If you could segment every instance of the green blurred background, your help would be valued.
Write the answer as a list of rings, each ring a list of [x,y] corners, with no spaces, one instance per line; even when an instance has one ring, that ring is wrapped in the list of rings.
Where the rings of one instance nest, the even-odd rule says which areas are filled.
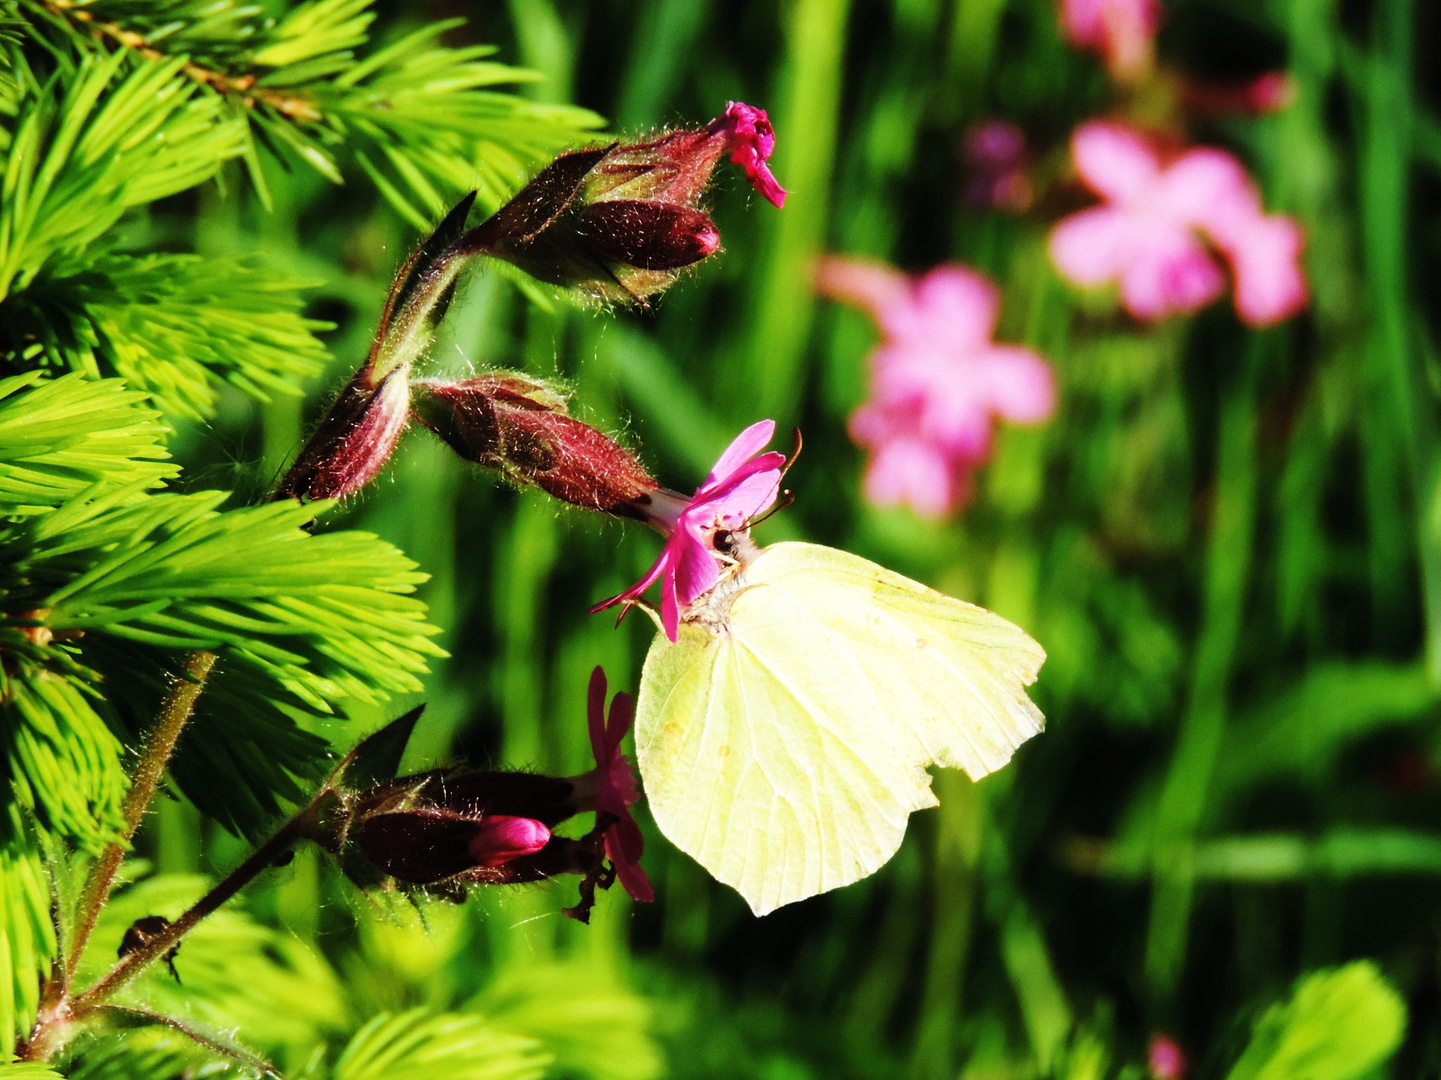
[[[416,918],[369,909],[307,852],[249,901],[307,955],[325,956],[355,999],[388,1009],[468,1003],[559,1050],[554,1075],[601,1077],[989,1077],[1142,1075],[1148,1040],[1164,1031],[1182,1044],[1197,1076],[1227,1075],[1259,1014],[1306,971],[1371,956],[1407,1000],[1411,1025],[1388,1076],[1433,1076],[1441,1065],[1441,770],[1441,488],[1436,329],[1441,141],[1437,6],[1400,0],[1172,0],[1159,44],[1163,60],[1194,75],[1226,80],[1284,67],[1296,81],[1295,102],[1276,115],[1196,121],[1189,137],[1235,149],[1263,185],[1268,209],[1297,215],[1307,228],[1311,310],[1275,330],[1246,330],[1225,305],[1151,328],[1128,321],[1108,297],[1077,297],[1048,264],[1044,237],[1060,203],[1014,217],[964,206],[963,132],[978,119],[1005,116],[1026,129],[1037,176],[1061,174],[1070,129],[1122,100],[1097,61],[1061,41],[1052,0],[800,0],[780,5],[684,0],[381,4],[380,38],[454,14],[470,20],[448,43],[488,42],[545,77],[522,92],[595,110],[619,133],[708,119],[733,98],[768,108],[779,137],[772,165],[792,198],[776,213],[728,169],[711,201],[726,247],[643,314],[537,305],[500,273],[467,281],[429,366],[437,374],[501,365],[571,382],[580,416],[622,436],[671,487],[694,486],[735,431],[764,416],[804,429],[806,449],[788,480],[797,502],[758,532],[762,543],[797,536],[845,548],[997,611],[1027,628],[1050,653],[1036,692],[1049,728],[985,783],[938,772],[939,809],[915,815],[902,852],[874,878],[759,919],[643,821],[657,904],[636,906],[612,889],[587,928],[560,917],[572,883],[496,890]],[[583,687],[594,663],[634,691],[650,627],[585,612],[638,577],[657,553],[656,538],[469,471],[422,432],[412,432],[386,474],[344,517],[397,543],[433,576],[423,592],[451,657],[436,667],[408,765],[465,757],[566,775],[587,767]],[[957,259],[989,273],[1004,289],[1001,340],[1030,343],[1056,366],[1061,407],[1046,427],[1004,431],[973,506],[943,524],[865,506],[845,418],[861,399],[874,329],[860,314],[812,298],[809,266],[821,251],[873,256],[914,271]],[[158,206],[151,239],[212,254],[258,252],[318,282],[310,315],[335,321],[332,368],[304,400],[261,405],[228,390],[215,423],[185,426],[175,446],[190,485],[262,491],[365,352],[392,273],[421,234],[357,174],[344,187],[267,166],[275,209],[263,211],[241,178]],[[243,846],[171,799],[141,843],[163,871],[210,871],[232,864]],[[309,992],[295,1010],[331,1008]],[[279,988],[255,1004],[268,1017]]]

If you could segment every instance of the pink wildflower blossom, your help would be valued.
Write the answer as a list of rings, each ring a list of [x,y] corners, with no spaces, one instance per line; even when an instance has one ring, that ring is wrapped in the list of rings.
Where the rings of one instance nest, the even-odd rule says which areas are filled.
[[[681,610],[714,587],[721,576],[722,560],[714,543],[717,532],[744,530],[750,521],[770,507],[777,498],[785,457],[778,452],[760,453],[774,435],[774,421],[758,421],[736,437],[692,497],[661,488],[631,505],[668,539],[659,557],[643,578],[627,590],[593,607],[592,613],[617,604],[636,602],[657,579],[661,580],[661,620],[664,631],[671,642],[677,639]]]
[[[607,683],[602,667],[597,666],[592,673],[588,694],[588,719],[590,740],[597,763],[595,805],[598,814],[608,814],[617,819],[606,830],[604,840],[606,853],[627,893],[640,902],[653,902],[654,890],[639,862],[643,852],[643,837],[629,810],[640,797],[629,760],[621,753],[620,744],[632,725],[634,712],[631,696],[619,691],[611,701],[608,724],[604,713]]]
[[[1148,1064],[1152,1080],[1184,1080],[1187,1068],[1186,1058],[1179,1044],[1167,1035],[1159,1034],[1152,1038],[1148,1054]]]
[[[1123,306],[1137,319],[1150,320],[1201,309],[1225,292],[1226,277],[1207,244],[1208,239],[1229,261],[1237,282],[1237,308],[1246,321],[1259,324],[1276,321],[1305,305],[1305,283],[1298,262],[1302,238],[1299,227],[1288,218],[1264,215],[1256,187],[1238,160],[1225,151],[1193,147],[1167,165],[1141,134],[1121,124],[1093,120],[1078,128],[1072,139],[1073,158],[1083,181],[1107,201],[1061,220],[1050,235],[1050,253],[1064,276],[1081,286],[1099,286],[1118,279]]]
[[[1161,20],[1162,10],[1158,0],[1061,0],[1060,20],[1062,32],[1073,46],[1095,52],[1101,56],[1113,78],[1123,82],[1138,82],[1149,73],[1154,59],[1154,38]]]
[[[710,124],[708,131],[725,133],[731,162],[742,167],[748,180],[756,190],[778,208],[783,207],[787,191],[782,188],[772,173],[767,163],[775,148],[775,135],[765,110],[737,102],[728,102],[726,111]]]
[[[908,503],[919,515],[936,516],[959,509],[970,497],[973,472],[991,456],[995,420],[1035,424],[1053,413],[1056,399],[1053,372],[1042,357],[1028,349],[992,341],[999,314],[1000,292],[981,274],[960,265],[942,265],[916,280],[878,263],[830,257],[820,267],[816,283],[823,294],[869,310],[883,332],[883,340],[872,355],[871,398],[850,417],[852,439],[872,453],[865,476],[865,495],[882,507]]]

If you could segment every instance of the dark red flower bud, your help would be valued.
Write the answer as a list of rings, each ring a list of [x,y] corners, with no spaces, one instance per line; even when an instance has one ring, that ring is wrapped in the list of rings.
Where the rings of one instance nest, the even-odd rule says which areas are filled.
[[[377,476],[393,452],[409,419],[408,371],[399,368],[383,378],[377,387],[369,386],[370,372],[364,369],[351,380],[279,486],[275,496],[305,500],[343,498],[356,492]]]
[[[766,165],[776,139],[763,110],[732,102],[725,113],[703,129],[684,129],[647,141],[562,154],[494,215],[463,238],[461,248],[505,259],[533,276],[549,283],[576,288],[604,302],[641,302],[667,288],[682,270],[720,249],[719,231],[698,203],[722,157],[728,152],[758,190],[779,207],[786,196]]]
[[[517,373],[493,373],[459,381],[417,380],[413,384],[415,416],[466,460],[501,470],[522,483],[534,483],[553,496],[583,508],[634,517],[628,509],[640,496],[656,490],[659,485],[630,453],[604,433],[568,415],[564,398],[542,383]]]
[[[541,850],[551,839],[550,829],[540,821],[503,815],[471,815],[440,807],[420,807],[392,812],[366,815],[352,826],[350,840],[373,866],[386,875],[411,884],[428,885],[456,877],[477,868],[492,869]]]

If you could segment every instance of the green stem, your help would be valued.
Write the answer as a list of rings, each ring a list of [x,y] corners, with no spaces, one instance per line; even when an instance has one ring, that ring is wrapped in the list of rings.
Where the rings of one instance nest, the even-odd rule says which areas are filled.
[[[1213,521],[1207,560],[1203,614],[1186,711],[1158,807],[1153,845],[1153,898],[1148,932],[1146,966],[1148,980],[1161,1001],[1168,999],[1182,968],[1195,877],[1190,854],[1191,839],[1200,822],[1225,729],[1226,697],[1243,616],[1255,527],[1257,474],[1256,451],[1256,376],[1262,361],[1261,337],[1254,335],[1244,360],[1247,369],[1222,402]]]

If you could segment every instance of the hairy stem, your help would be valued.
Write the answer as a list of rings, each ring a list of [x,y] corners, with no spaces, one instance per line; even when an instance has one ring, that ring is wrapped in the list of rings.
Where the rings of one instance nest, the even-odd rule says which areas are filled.
[[[203,919],[216,910],[306,834],[313,821],[321,797],[317,797],[192,906],[162,930],[147,939],[144,944],[125,955],[98,981],[74,999],[70,1011],[71,1019],[76,1020],[102,1006],[111,995],[130,981],[149,965],[166,954]]]
[[[175,680],[162,706],[154,728],[144,748],[123,805],[125,824],[123,839],[107,846],[91,872],[79,910],[80,915],[72,941],[65,970],[65,981],[68,985],[109,894],[129,841],[133,838],[157,789],[183,730],[190,717],[217,658],[214,652],[199,650],[189,654],[183,663],[181,676]]]

